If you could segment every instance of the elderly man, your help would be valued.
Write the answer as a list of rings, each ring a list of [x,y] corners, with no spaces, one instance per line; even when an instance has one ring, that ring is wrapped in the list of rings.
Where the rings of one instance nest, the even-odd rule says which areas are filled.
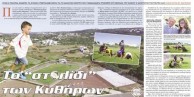
[[[164,31],[163,29],[164,33],[165,34],[178,34],[178,29],[175,25],[175,21],[176,22],[174,18],[173,17],[169,17],[168,22],[168,24],[164,26]]]

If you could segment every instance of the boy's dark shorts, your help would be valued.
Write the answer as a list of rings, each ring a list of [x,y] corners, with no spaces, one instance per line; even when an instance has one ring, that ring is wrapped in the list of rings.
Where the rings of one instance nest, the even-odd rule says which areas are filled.
[[[21,63],[23,65],[28,65],[28,61],[26,57],[20,58],[16,57],[15,62],[14,64],[17,65]]]

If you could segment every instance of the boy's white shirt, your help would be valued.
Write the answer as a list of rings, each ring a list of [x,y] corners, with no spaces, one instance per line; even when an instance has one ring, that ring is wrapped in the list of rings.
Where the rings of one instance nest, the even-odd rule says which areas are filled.
[[[25,36],[21,33],[22,34],[20,34],[11,41],[10,45],[14,47],[15,51],[15,53],[19,59],[20,58],[26,57],[28,49],[28,47],[33,45],[33,44],[30,38],[30,35],[27,35],[27,37]],[[21,46],[20,48],[19,42],[21,39]]]
[[[131,55],[131,56],[133,55],[129,52],[127,52],[126,55]]]

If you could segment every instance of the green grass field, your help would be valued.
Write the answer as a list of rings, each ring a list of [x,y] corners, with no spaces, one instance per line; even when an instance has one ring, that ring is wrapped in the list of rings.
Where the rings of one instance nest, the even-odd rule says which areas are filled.
[[[71,65],[67,64],[53,64],[49,66],[39,70],[34,73],[51,73],[53,71],[58,71],[60,73],[64,73],[66,71],[73,71],[78,69],[80,67],[78,65],[74,64]],[[54,79],[49,76],[48,77],[45,81],[43,78],[43,75],[39,80],[36,80],[37,82],[48,85],[51,84],[57,80],[55,79]],[[31,77],[31,75],[27,75],[27,80],[32,80]]]
[[[168,49],[166,49],[167,44],[166,46],[164,43],[164,50],[169,52],[170,53],[191,53],[191,47],[192,46],[188,45],[183,46],[189,51],[185,52],[182,52],[182,50],[178,50],[172,47],[175,45],[169,45],[170,48]]]
[[[32,50],[30,47],[27,56],[28,61],[29,63],[26,67],[26,69],[30,68],[36,65],[39,65],[45,62],[56,60],[61,59],[59,58],[64,58],[71,61],[76,62],[80,62],[85,64],[90,61],[89,57],[84,56],[84,55],[77,50],[75,53],[65,55],[64,52],[70,50],[70,49],[74,49],[78,48],[78,47],[71,45],[53,45],[55,46],[50,46],[40,47],[40,52],[35,51],[37,50]],[[13,49],[11,50],[13,51],[8,54],[5,54],[5,49],[4,49],[0,51],[0,68],[5,68],[2,70],[7,70],[11,67],[9,66],[14,63],[16,56]],[[60,67],[54,67],[56,66],[50,67],[54,69],[51,70],[56,70],[60,71],[61,67],[63,71],[67,69],[68,70],[74,70],[74,68],[78,68],[73,66],[75,65],[73,65],[70,67],[62,65],[55,65]],[[20,70],[21,65],[17,65],[15,69],[15,72],[19,72]],[[40,82],[47,83],[46,79],[45,81],[40,80]],[[48,83],[53,83],[52,82],[53,80],[50,82],[50,77],[48,80]],[[60,68],[58,69],[60,70],[56,69],[54,68]],[[47,68],[49,72],[49,70],[47,67],[46,70]],[[49,51],[46,50],[49,49]],[[0,72],[2,72],[1,70]],[[1,82],[1,78],[0,80]],[[44,69],[43,70],[44,72]]]
[[[0,56],[0,67],[4,67],[5,70],[8,70],[11,65],[15,62],[16,55],[13,53],[8,53],[10,54]],[[27,56],[28,62],[30,63],[26,66],[26,70],[27,69],[35,65],[37,65],[41,63],[41,60],[38,60],[30,56]],[[21,66],[22,65],[17,65],[15,71],[18,71]]]
[[[189,69],[191,68],[191,61],[190,57],[183,57],[184,59],[183,63],[179,66],[177,66],[174,68],[170,68],[169,65],[169,64],[171,60],[170,60],[165,63],[164,64],[164,69]]]
[[[115,55],[111,57],[107,55],[100,54],[98,53],[99,49],[100,46],[96,45],[94,45],[94,48],[93,61],[106,62],[110,63],[123,64],[135,65],[139,65],[140,49],[136,47],[132,47],[126,46],[125,48],[125,52],[131,52],[133,57],[133,60],[129,59],[122,58],[116,57],[116,55]],[[116,54],[116,53],[119,49],[119,47],[117,46],[108,46],[110,47],[108,48],[113,50],[113,54],[114,53]]]

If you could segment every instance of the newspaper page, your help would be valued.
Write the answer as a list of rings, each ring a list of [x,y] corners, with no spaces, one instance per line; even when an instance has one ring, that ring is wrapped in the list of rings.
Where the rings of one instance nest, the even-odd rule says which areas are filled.
[[[163,1],[151,0],[78,0],[6,0],[1,0],[0,3],[0,97],[193,97],[192,90],[193,73],[192,60],[192,25],[192,4],[191,0],[165,0]]]
[[[191,94],[191,2],[187,1],[182,1],[180,2],[158,2],[150,3],[145,6],[145,12],[144,16],[146,19],[144,20],[145,34],[145,63],[145,85],[144,83],[145,89],[145,96],[148,97],[192,97]]]

